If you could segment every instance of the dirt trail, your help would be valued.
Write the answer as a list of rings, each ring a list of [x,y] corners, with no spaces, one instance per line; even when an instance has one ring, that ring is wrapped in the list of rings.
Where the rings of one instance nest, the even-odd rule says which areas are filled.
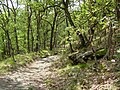
[[[50,69],[49,67],[51,66],[53,61],[57,60],[61,57],[57,55],[54,56],[50,56],[46,58],[41,59],[37,61],[36,61],[28,66],[24,68],[20,68],[20,69],[14,72],[4,76],[0,76],[0,90],[29,90],[27,89],[32,90],[49,90],[46,87],[45,83],[45,79],[53,73],[48,69]],[[33,89],[30,88],[35,88]]]

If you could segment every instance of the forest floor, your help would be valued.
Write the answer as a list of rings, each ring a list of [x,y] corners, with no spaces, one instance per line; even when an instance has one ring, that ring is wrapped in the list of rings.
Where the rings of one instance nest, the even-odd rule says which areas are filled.
[[[61,57],[57,55],[54,56],[50,56],[46,58],[44,58],[37,60],[34,62],[24,67],[22,67],[20,68],[15,71],[8,73],[10,74],[2,75],[0,77],[0,90],[48,90],[46,86],[45,81],[48,77],[49,75],[50,77],[53,72],[50,71],[50,67],[54,61],[59,59]]]
[[[67,64],[64,62],[68,61],[66,57],[62,59],[60,55],[53,55],[55,56],[51,56],[44,58],[39,58],[37,59],[33,62],[24,67],[21,67],[14,71],[4,75],[0,75],[0,90],[119,90],[114,83],[117,79],[118,83],[120,80],[120,63],[119,65],[120,61],[119,60],[114,62],[108,61],[110,62],[106,61],[101,62],[100,66],[101,68],[100,72],[96,73],[90,65],[90,67],[86,67],[86,66],[81,64],[79,65],[71,66],[66,66]],[[62,64],[61,64],[62,62],[65,66],[61,68]],[[104,65],[108,64],[107,65],[107,66]],[[102,64],[102,68],[101,66]]]

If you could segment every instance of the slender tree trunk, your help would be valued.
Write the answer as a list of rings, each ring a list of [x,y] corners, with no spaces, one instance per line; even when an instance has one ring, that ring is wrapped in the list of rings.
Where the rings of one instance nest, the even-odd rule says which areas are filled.
[[[54,14],[55,12],[54,17],[53,24],[51,29],[51,33],[50,44],[50,50],[54,49],[53,48],[53,42],[54,32],[55,24],[57,16],[56,8],[54,8]]]
[[[27,6],[27,11],[28,15],[27,20],[28,18],[28,23],[27,30],[28,28],[27,33],[27,49],[29,54],[30,50],[30,37],[31,25],[31,21],[32,11],[30,6]]]
[[[32,37],[31,46],[31,50],[34,51],[34,40],[33,31],[31,27],[31,39]]]
[[[54,32],[54,42],[53,45],[55,49],[57,46],[57,38],[56,40],[57,36],[57,30]],[[57,29],[57,27],[55,28]]]
[[[70,39],[68,38],[68,40],[70,48],[71,53],[74,52]],[[68,21],[66,17],[66,25],[68,28],[69,24],[68,26]],[[71,37],[70,36],[70,32],[68,30],[68,37]]]
[[[36,12],[37,25],[37,31],[36,44],[36,51],[35,49],[36,52],[40,50],[40,30],[39,32],[40,28],[40,22],[41,20],[40,11],[38,11],[38,15]]]
[[[26,40],[27,42],[26,32],[24,35],[24,42],[23,47],[26,48],[27,44]]]
[[[43,34],[44,39],[43,42],[43,48],[46,49],[47,36],[47,31],[48,29],[46,24],[45,30]]]
[[[28,24],[27,37],[27,48],[29,54],[30,51],[30,20],[31,22],[29,15],[28,18]],[[28,11],[28,13],[29,13],[29,12]]]
[[[46,48],[46,33],[45,32],[43,34],[44,38],[43,45],[45,50]]]
[[[4,56],[6,55],[6,51],[5,44],[5,37],[3,33],[2,37],[3,47],[2,58],[6,58]]]
[[[107,44],[108,48],[107,53],[106,52],[105,58],[110,59],[111,59],[113,55],[112,56],[113,51],[112,53],[112,48],[113,40],[112,42],[113,31],[112,26],[112,22],[110,22],[109,26],[108,30],[109,28],[108,39],[108,43]]]
[[[14,27],[15,42],[16,42],[16,52],[19,53],[18,35],[17,35],[16,22],[18,21],[16,20],[16,10],[17,8],[15,8],[12,0],[9,1],[11,2],[12,8],[13,9],[14,18],[13,20],[15,25]],[[17,4],[18,5],[18,4]],[[18,7],[18,6],[17,7]]]
[[[70,25],[74,27],[75,29],[76,27],[72,19],[68,9],[69,0],[66,0],[66,3],[65,0],[62,0],[63,2],[65,14],[69,21]],[[79,31],[79,37],[81,42],[81,46],[84,47],[85,45],[85,41],[83,36]]]
[[[11,56],[11,52],[12,46],[9,32],[6,28],[6,27],[9,22],[10,12],[8,6],[8,1],[6,0],[7,4],[7,8],[8,12],[6,14],[5,8],[2,4],[2,6],[5,13],[5,17],[7,18],[1,18],[3,19],[3,23],[2,28],[4,30],[6,39],[6,52],[7,56]]]
[[[120,24],[120,0],[116,0],[116,13],[117,19],[119,22]]]
[[[18,37],[16,27],[16,12],[14,12],[14,25],[15,23],[14,31],[16,44],[17,54],[19,53],[19,48]]]
[[[11,56],[11,52],[12,48],[11,40],[9,35],[9,31],[7,30],[4,32],[6,33],[7,41],[7,48],[8,56]]]
[[[9,21],[10,13],[8,4],[8,0],[6,0],[7,4],[7,10],[8,12],[6,14],[6,10],[4,6],[5,5],[2,5],[5,17],[2,18],[3,21],[2,26],[3,31],[4,29],[6,40],[6,52],[8,56],[10,56],[14,57],[14,52],[13,53],[12,42],[10,36],[9,31],[6,26],[8,25]],[[13,61],[15,61],[15,59],[13,57]]]

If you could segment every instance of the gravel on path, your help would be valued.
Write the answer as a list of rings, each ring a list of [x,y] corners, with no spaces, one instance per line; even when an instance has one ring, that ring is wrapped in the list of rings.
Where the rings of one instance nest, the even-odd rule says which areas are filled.
[[[53,55],[55,56],[48,56],[50,57],[40,59],[36,61],[31,64],[30,64],[23,68],[24,67],[22,67],[17,70],[18,71],[12,72],[11,73],[4,76],[0,76],[0,90],[49,90],[46,88],[45,79],[49,76],[54,72],[51,72],[49,67],[53,64],[51,63],[59,59],[61,57],[57,55]]]

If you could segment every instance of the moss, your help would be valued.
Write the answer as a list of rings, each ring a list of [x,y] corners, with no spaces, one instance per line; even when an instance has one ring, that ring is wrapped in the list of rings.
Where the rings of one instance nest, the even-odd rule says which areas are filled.
[[[106,54],[107,50],[108,49],[104,49],[104,48],[96,52],[96,55],[99,56],[104,56]]]

